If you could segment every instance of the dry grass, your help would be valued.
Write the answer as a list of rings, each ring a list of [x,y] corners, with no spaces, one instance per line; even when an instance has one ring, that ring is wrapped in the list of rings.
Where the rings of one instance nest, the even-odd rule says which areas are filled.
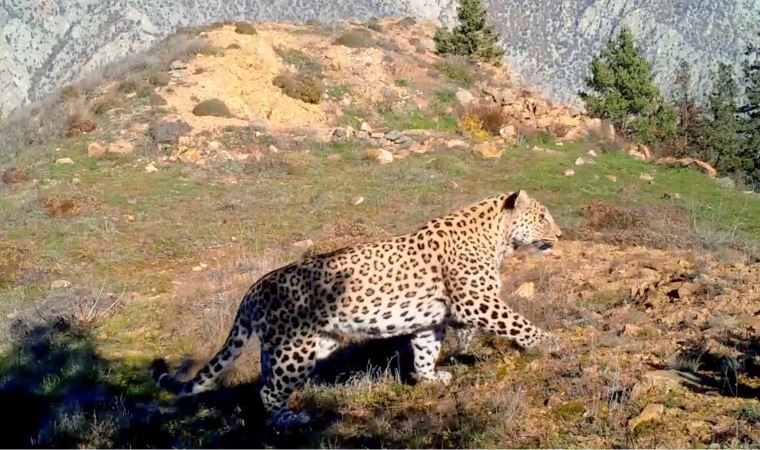
[[[480,102],[473,103],[457,111],[460,127],[462,131],[475,137],[481,138],[487,136],[499,136],[499,131],[507,121],[507,117],[503,110],[498,104],[491,102]]]
[[[285,95],[308,103],[317,104],[319,103],[324,93],[324,87],[322,83],[318,78],[302,75],[293,75],[285,73],[277,76],[273,81],[274,85],[282,90]]]

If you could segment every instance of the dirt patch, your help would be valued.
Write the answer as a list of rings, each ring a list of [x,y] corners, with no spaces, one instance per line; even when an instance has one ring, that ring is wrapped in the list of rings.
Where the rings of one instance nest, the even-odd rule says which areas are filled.
[[[41,201],[43,208],[48,215],[52,217],[71,217],[79,215],[87,206],[89,202],[87,200],[75,197],[62,197],[53,196],[41,198]]]

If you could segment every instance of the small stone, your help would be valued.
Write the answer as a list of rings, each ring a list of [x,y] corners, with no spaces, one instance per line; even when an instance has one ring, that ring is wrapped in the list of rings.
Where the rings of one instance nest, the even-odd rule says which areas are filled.
[[[106,152],[106,150],[99,144],[95,142],[93,142],[88,145],[87,149],[87,153],[88,157],[95,158],[103,156]]]
[[[268,150],[272,153],[279,153],[279,149],[275,146],[273,145],[269,145]]]
[[[52,290],[65,289],[71,286],[71,284],[68,280],[58,279],[60,280],[55,280],[51,283],[50,288]]]
[[[156,167],[155,167],[154,163],[149,163],[144,169],[145,172],[148,173],[152,173],[157,172],[160,170]]]
[[[297,241],[291,245],[291,249],[298,252],[302,252],[306,250],[314,245],[313,241],[311,239],[307,239],[305,240]]]
[[[72,180],[72,184],[79,184],[81,183],[81,179],[76,177],[75,176]]]
[[[663,198],[666,199],[680,199],[681,197],[679,193],[667,193],[667,192],[663,194]]]
[[[370,135],[370,132],[366,131],[360,130],[356,132],[356,138],[361,139],[369,139]]]
[[[56,164],[65,165],[73,165],[74,163],[74,161],[70,158],[66,157],[68,158],[60,158],[56,160]]]
[[[218,141],[210,141],[207,146],[208,150],[213,151],[218,151],[220,150],[222,146],[220,142]]]
[[[340,161],[342,158],[340,154],[331,154],[327,156],[327,160],[332,161]]]
[[[393,155],[390,151],[383,149],[378,149],[375,153],[375,159],[382,165],[391,163],[394,159]]]
[[[499,129],[499,135],[503,138],[508,139],[512,139],[516,138],[517,134],[517,132],[515,126],[511,125],[507,125],[502,127]]]
[[[535,282],[528,282],[521,284],[518,288],[514,293],[515,296],[527,299],[533,298],[535,295]]]
[[[588,155],[589,155],[593,157],[597,157],[598,156],[596,152],[593,149],[588,151]]]
[[[463,106],[467,106],[475,100],[473,94],[466,90],[459,88],[456,93],[455,98],[457,103]]]
[[[617,182],[618,178],[616,176],[612,175],[606,175],[607,179],[614,183]]]
[[[639,178],[644,181],[653,181],[654,179],[654,177],[646,173],[641,173]]]
[[[576,166],[580,166],[586,164],[586,162],[582,157],[578,157],[575,161],[574,163]]]
[[[648,404],[642,411],[638,416],[628,421],[628,427],[630,431],[634,431],[640,425],[644,423],[659,419],[663,415],[665,411],[664,405],[655,403],[657,404]]]
[[[453,140],[448,140],[445,144],[445,145],[447,149],[451,149],[459,147],[466,147],[469,145],[464,140],[458,139],[451,139]]]
[[[188,67],[186,63],[180,60],[176,60],[171,62],[170,66],[170,70],[182,70],[187,68]]]
[[[365,200],[363,196],[359,196],[355,197],[351,200],[351,204],[355,206],[359,205],[365,201],[363,200]]]
[[[572,169],[567,169],[564,171],[564,175],[567,176],[573,176],[575,175],[575,171]]]
[[[385,137],[386,133],[378,131],[374,131],[370,133],[370,137],[374,139],[382,139]]]
[[[557,142],[556,141],[554,145],[560,147],[564,146],[564,143],[560,141]]]
[[[387,140],[394,141],[394,142],[399,139],[403,136],[401,132],[394,130],[388,131],[390,132],[385,133],[384,138]]]
[[[362,122],[360,126],[360,131],[363,131],[367,133],[371,133],[372,132],[372,128],[370,126],[367,122]]]
[[[625,324],[619,334],[625,336],[634,336],[641,331],[641,327],[638,326],[633,324]]]
[[[192,269],[193,272],[199,272],[203,270],[203,269],[199,264],[198,266],[194,266]]]

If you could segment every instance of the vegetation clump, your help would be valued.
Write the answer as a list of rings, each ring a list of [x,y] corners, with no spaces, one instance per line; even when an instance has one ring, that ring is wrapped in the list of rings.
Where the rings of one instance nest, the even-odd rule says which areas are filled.
[[[246,22],[241,22],[236,24],[235,32],[239,34],[250,35],[256,35],[257,31],[253,24]]]
[[[481,0],[462,0],[457,10],[459,24],[451,31],[444,28],[439,28],[434,37],[437,53],[441,55],[455,55],[471,57],[476,60],[492,63],[498,63],[504,54],[504,50],[499,45],[500,36],[488,19],[487,12]]]
[[[374,43],[370,33],[365,30],[349,30],[340,35],[334,42],[334,44],[352,48],[365,48],[372,47]]]
[[[224,102],[216,97],[212,99],[204,100],[196,105],[193,109],[193,114],[197,116],[204,116],[227,117],[233,117],[232,113]]]
[[[273,84],[282,90],[285,95],[303,101],[307,103],[318,104],[324,92],[324,87],[321,81],[316,78],[302,75],[280,74],[273,80]]]

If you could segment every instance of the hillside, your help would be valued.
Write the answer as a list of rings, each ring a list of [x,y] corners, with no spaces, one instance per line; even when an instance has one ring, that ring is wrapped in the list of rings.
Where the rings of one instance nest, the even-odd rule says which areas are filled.
[[[32,2],[27,0],[0,3],[0,97],[0,104],[6,112],[27,101],[39,99],[86,72],[99,69],[104,64],[143,49],[180,27],[204,25],[219,20],[274,20],[303,21],[316,18],[323,20],[356,18],[365,20],[374,16],[405,15],[451,23],[456,5],[452,0],[314,1],[307,3],[291,0],[232,2],[201,0],[191,2],[99,1],[93,0]],[[686,2],[679,0],[613,0],[513,1],[494,0],[487,2],[493,19],[502,34],[508,60],[528,82],[538,85],[555,100],[574,101],[591,57],[622,24],[629,26],[637,36],[666,91],[680,58],[694,64],[693,81],[697,92],[708,92],[710,73],[718,61],[737,62],[747,43],[754,41],[759,29],[760,4],[751,0],[733,0],[725,2]]]
[[[389,18],[367,23],[225,23],[184,32],[113,66],[104,76],[69,86],[21,121],[4,123],[5,152],[0,152],[0,404],[24,405],[25,412],[4,419],[4,443],[9,446],[110,447],[751,447],[760,445],[760,259],[760,197],[725,187],[719,179],[690,168],[664,165],[615,137],[608,126],[546,99],[508,68],[495,68],[437,56],[431,50],[435,23]],[[449,335],[441,361],[455,376],[450,387],[411,383],[408,341],[403,338],[349,345],[330,358],[292,402],[316,414],[317,422],[305,433],[275,433],[266,427],[257,391],[258,353],[254,342],[219,389],[195,398],[176,400],[154,388],[147,367],[158,356],[187,372],[206,361],[224,340],[242,295],[258,277],[297,258],[416,229],[427,220],[487,196],[521,188],[548,205],[565,235],[552,256],[519,253],[502,264],[503,300],[563,340],[563,349],[555,355],[521,351],[504,340],[480,334],[471,353],[459,356]]]

